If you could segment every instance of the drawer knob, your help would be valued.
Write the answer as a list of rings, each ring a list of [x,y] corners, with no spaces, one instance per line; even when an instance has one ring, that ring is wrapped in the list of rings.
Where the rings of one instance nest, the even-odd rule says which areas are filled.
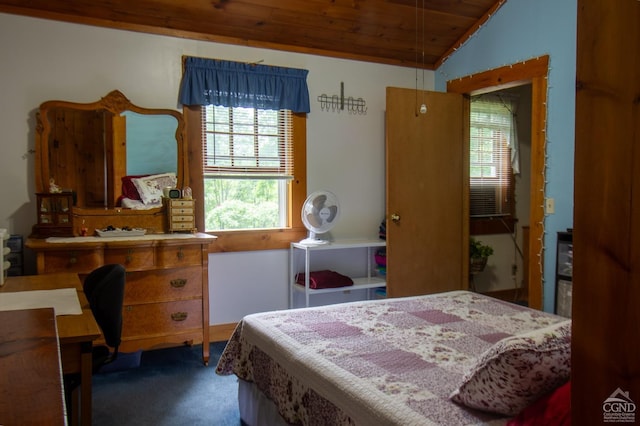
[[[177,254],[177,258],[181,260],[183,259],[185,255],[184,254],[183,249],[184,248],[180,247]]]
[[[181,288],[185,286],[187,282],[187,279],[175,279],[170,281],[171,286],[175,288]]]
[[[182,321],[186,320],[188,316],[188,312],[176,312],[171,314],[171,317],[173,321]]]
[[[125,258],[125,262],[127,263],[131,263],[133,259],[133,251],[132,249],[128,249],[127,252],[127,254]]]
[[[69,264],[71,264],[72,265],[77,263],[77,252],[75,251],[71,251],[70,253]]]

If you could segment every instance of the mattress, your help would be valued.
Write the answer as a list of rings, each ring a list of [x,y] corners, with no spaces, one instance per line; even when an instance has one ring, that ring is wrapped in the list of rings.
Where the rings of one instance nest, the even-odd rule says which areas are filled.
[[[289,424],[375,425],[505,424],[506,417],[469,408],[451,401],[449,397],[478,356],[501,339],[542,328],[565,320],[560,317],[467,291],[455,291],[441,294],[359,302],[248,315],[238,324],[219,361],[215,371],[222,375],[234,374],[244,381],[251,383],[275,404],[281,417]]]

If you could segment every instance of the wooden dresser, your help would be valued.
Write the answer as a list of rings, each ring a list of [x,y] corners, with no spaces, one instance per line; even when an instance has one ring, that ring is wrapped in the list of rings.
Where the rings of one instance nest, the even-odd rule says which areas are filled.
[[[123,317],[123,327],[121,351],[127,352],[190,344],[203,344],[203,360],[206,365],[209,359],[209,321],[208,260],[209,246],[215,241],[216,237],[201,233],[188,234],[155,234],[138,237],[76,237],[66,238],[28,239],[26,245],[37,253],[37,273],[42,274],[58,272],[76,272],[82,277],[103,264],[118,263],[124,265],[127,271]]]

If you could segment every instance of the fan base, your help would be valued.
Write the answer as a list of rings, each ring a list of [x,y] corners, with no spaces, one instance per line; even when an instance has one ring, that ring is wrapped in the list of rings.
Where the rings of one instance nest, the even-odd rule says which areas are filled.
[[[311,238],[306,238],[300,241],[299,244],[306,245],[321,245],[329,243],[329,241],[327,240],[322,240],[310,237]]]

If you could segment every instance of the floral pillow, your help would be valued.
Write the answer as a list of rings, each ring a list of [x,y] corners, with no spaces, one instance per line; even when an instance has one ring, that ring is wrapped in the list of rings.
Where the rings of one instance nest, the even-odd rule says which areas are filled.
[[[177,183],[177,179],[175,173],[165,173],[161,174],[151,175],[132,179],[132,181],[138,191],[141,201],[145,204],[159,204],[162,200],[163,189],[166,187],[175,187]]]
[[[128,176],[124,176],[121,178],[122,186],[122,196],[129,199],[134,200],[141,200],[140,195],[133,181],[135,179],[145,177],[150,175],[130,175]]]
[[[503,339],[484,352],[464,375],[462,384],[451,395],[451,399],[468,407],[510,416],[514,416],[539,398],[557,388],[570,378],[571,319],[524,334]]]

